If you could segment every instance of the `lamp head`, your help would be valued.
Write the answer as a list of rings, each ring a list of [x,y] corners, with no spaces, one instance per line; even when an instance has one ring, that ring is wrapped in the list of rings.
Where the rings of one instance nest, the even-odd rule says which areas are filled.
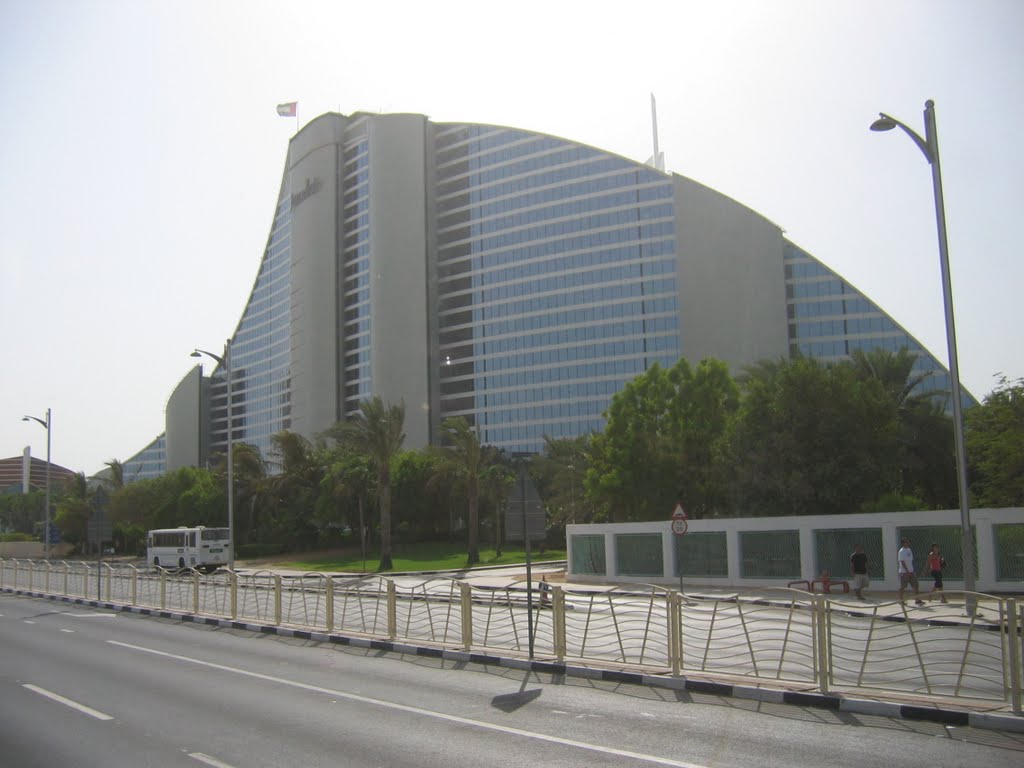
[[[200,352],[198,350],[194,350],[190,355],[190,357],[196,358],[200,358],[202,356]]]
[[[30,421],[31,419],[31,417],[27,416],[23,416],[22,421]]]
[[[870,131],[882,132],[894,129],[897,125],[896,121],[883,113],[880,113],[880,117],[873,122],[870,126]]]

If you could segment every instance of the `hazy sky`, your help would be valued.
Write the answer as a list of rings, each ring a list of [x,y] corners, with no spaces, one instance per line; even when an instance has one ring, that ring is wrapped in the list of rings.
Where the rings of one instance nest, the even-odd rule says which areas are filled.
[[[661,144],[669,169],[708,185],[772,219],[795,242],[854,284],[945,362],[946,354],[930,167],[906,135],[867,131],[879,111],[889,112],[923,133],[923,102],[936,100],[962,381],[979,399],[994,389],[996,373],[1024,377],[1021,309],[1024,250],[1013,232],[1024,215],[1024,3],[1014,0],[694,1],[396,2],[219,2],[215,0],[0,0],[0,321],[4,330],[0,398],[0,457],[19,455],[25,446],[45,458],[45,430],[20,418],[53,409],[52,458],[57,463],[92,475],[109,459],[127,460],[162,431],[166,398],[191,366],[194,346],[219,352],[241,316],[266,242],[294,120],[276,116],[275,104],[298,99],[301,124],[326,111],[416,112],[436,120],[494,123],[562,136],[643,162],[651,153],[649,92],[657,94]]]

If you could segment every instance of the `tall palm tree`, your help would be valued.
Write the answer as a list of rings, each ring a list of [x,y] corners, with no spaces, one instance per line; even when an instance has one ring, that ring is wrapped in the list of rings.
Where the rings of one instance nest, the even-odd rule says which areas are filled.
[[[391,539],[391,462],[401,449],[405,438],[404,426],[405,410],[404,400],[397,405],[387,405],[379,395],[361,402],[359,413],[327,430],[324,435],[366,455],[376,475],[376,487],[380,511],[381,553],[379,571],[389,570],[393,567]]]
[[[456,479],[465,490],[467,503],[468,551],[467,566],[475,565],[480,561],[479,548],[479,508],[483,481],[489,466],[499,460],[500,456],[480,443],[476,430],[463,418],[446,419],[442,426],[442,434],[445,446],[435,449],[439,459],[438,476],[448,476]]]
[[[268,487],[267,465],[258,447],[248,443],[236,442],[233,446],[233,472],[235,488],[240,506],[248,506],[248,519],[244,538],[249,543],[253,542],[257,526],[255,520],[257,503]]]

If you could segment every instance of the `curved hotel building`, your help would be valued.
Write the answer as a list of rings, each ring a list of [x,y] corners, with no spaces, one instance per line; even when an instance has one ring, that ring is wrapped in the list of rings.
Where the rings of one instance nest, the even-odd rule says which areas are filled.
[[[271,434],[288,429],[310,438],[358,409],[359,401],[374,395],[407,405],[407,448],[432,443],[444,418],[463,416],[478,428],[481,442],[516,451],[538,451],[547,436],[561,439],[600,430],[612,395],[653,364],[717,357],[737,372],[745,365],[800,353],[828,361],[844,360],[855,349],[908,347],[928,389],[948,390],[945,368],[886,313],[820,261],[786,240],[779,226],[731,199],[688,178],[557,137],[492,125],[435,123],[417,114],[323,114],[293,136],[259,271],[225,359],[207,378],[199,365],[176,387],[167,404],[166,432],[124,466],[128,481],[203,462],[227,445],[227,367],[232,372],[231,438],[257,446],[268,457]]]

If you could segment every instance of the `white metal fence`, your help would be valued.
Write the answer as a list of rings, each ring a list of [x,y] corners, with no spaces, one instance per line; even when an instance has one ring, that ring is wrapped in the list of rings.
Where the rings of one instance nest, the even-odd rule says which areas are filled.
[[[908,609],[897,603],[860,603],[784,588],[710,597],[689,594],[650,585],[598,589],[537,583],[532,614],[534,653],[540,659],[641,670],[647,673],[774,683],[794,689],[826,692],[857,691],[975,700],[1005,705],[1021,715],[1022,627],[1024,608],[1013,599],[973,593],[946,592],[948,603]],[[265,571],[245,575],[222,570],[209,575],[119,566],[0,559],[0,589],[83,599],[335,633],[414,642],[443,648],[524,654],[530,649],[526,583],[522,580],[497,589],[446,578],[419,581],[376,576],[343,578],[317,574],[289,577]],[[968,599],[976,610],[964,611]]]

